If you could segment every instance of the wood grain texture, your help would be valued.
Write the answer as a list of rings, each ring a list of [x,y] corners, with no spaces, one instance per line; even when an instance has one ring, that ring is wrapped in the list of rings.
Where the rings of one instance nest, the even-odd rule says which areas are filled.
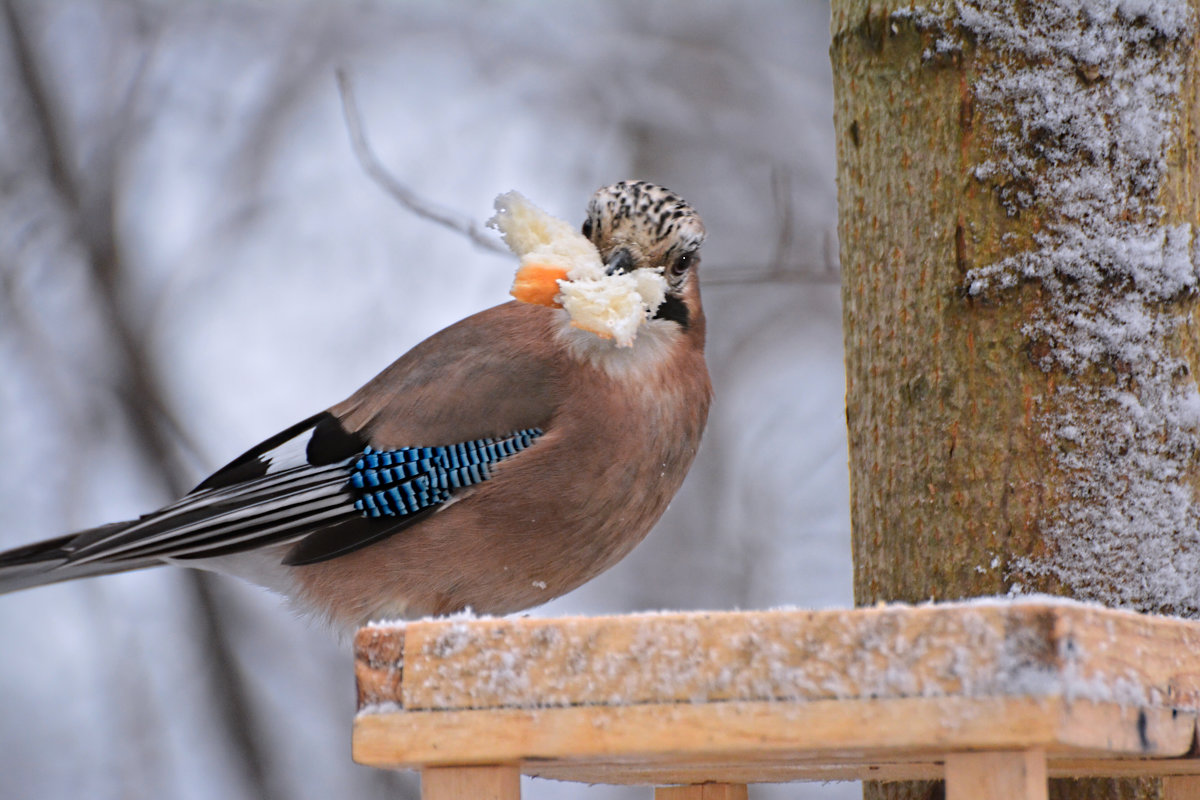
[[[705,764],[792,763],[798,777],[811,765],[869,765],[879,762],[940,762],[947,751],[1043,747],[1055,758],[1172,757],[1188,753],[1195,730],[1195,716],[1166,709],[1141,709],[1058,699],[1023,699],[909,698],[905,699],[786,702],[728,702],[708,704],[641,704],[629,706],[400,712],[358,715],[353,734],[354,759],[360,763],[389,768],[441,765],[520,762],[527,773],[569,779],[588,764],[612,767],[602,782],[624,783],[623,770],[640,763],[635,782],[668,783],[676,781],[648,779],[655,768],[695,770]],[[701,775],[700,780],[725,781],[729,776],[716,770]]]
[[[951,753],[1044,750],[1050,775],[1200,775],[1200,759],[1190,758],[1200,706],[1200,623],[1060,601],[893,606],[847,610],[656,614],[598,618],[437,620],[366,629],[355,639],[360,705],[352,743],[358,762],[388,769],[510,764],[526,774],[563,780],[654,785],[850,779],[902,780],[940,778]]]
[[[1180,775],[1166,776],[1162,782],[1162,790],[1163,800],[1200,800],[1200,774],[1184,776]]]
[[[929,697],[1058,696],[1183,709],[1200,709],[1200,624],[1076,604],[1030,603],[1009,604],[953,604],[837,610],[659,614],[585,618],[424,621],[393,629],[365,628],[355,644],[361,706],[385,702],[410,710],[637,704],[641,703]]]
[[[1055,501],[1054,461],[1033,418],[1033,398],[1050,395],[1053,377],[1038,370],[1027,359],[1021,326],[1038,292],[1025,286],[1013,302],[983,304],[964,297],[965,272],[1000,258],[1001,236],[1017,227],[970,174],[988,146],[975,119],[968,73],[951,58],[928,63],[921,55],[931,44],[911,21],[893,21],[890,12],[910,3],[846,0],[833,4],[833,61],[846,374],[855,602],[863,606],[882,601],[919,602],[1007,592],[1010,558],[1043,548],[1037,520]],[[1037,590],[1054,592],[1058,586],[1035,583]]]
[[[701,763],[644,764],[588,762],[567,767],[556,763],[523,766],[524,773],[540,777],[589,783],[616,783],[636,785],[651,785],[719,780],[752,784],[803,781],[930,781],[944,778],[944,764],[940,761],[919,759],[896,761],[882,756],[869,762],[840,762],[834,759],[807,760],[803,758],[773,761],[766,759],[722,762],[708,759]],[[1047,767],[1050,778],[1067,778],[1080,775],[1108,777],[1140,777],[1151,776],[1196,777],[1200,770],[1200,763],[1195,759],[1051,759]],[[1190,800],[1196,800],[1200,795],[1183,795]]]
[[[1156,39],[1151,52],[1113,51],[1103,59],[1104,91],[1094,88],[1097,74],[1080,60],[1077,75],[1067,70],[1052,90],[1030,88],[1053,47],[1000,47],[1002,37],[964,21],[973,13],[996,13],[998,30],[1012,21],[1029,42],[1061,41],[1102,28],[1106,37],[1141,36],[1143,20],[1103,11],[1083,25],[1072,11],[1040,18],[1031,10],[1056,4],[837,0],[832,3],[832,48],[851,486],[855,602],[940,600],[1021,590],[1085,596],[1146,610],[1199,616],[1195,594],[1176,590],[1169,576],[1193,572],[1179,552],[1189,553],[1200,462],[1193,457],[1191,422],[1120,441],[1127,392],[1149,408],[1175,394],[1192,397],[1200,356],[1195,293],[1188,290],[1144,304],[1123,265],[1111,270],[1087,236],[1075,243],[1081,260],[1104,276],[1102,291],[1079,293],[1071,268],[1041,280],[1049,270],[1026,270],[1005,289],[969,292],[969,273],[1026,253],[1045,267],[1043,244],[1078,218],[1184,226],[1191,237],[1197,215],[1197,134],[1200,118],[1194,0],[1186,32]],[[1113,98],[1082,138],[1124,129],[1115,119],[1129,97],[1146,104],[1148,94],[1122,87],[1114,77],[1141,58],[1165,75],[1179,68],[1183,83],[1161,106],[1141,105],[1142,117],[1165,120],[1168,136],[1131,141],[1111,136],[1092,150],[1051,145],[1079,140],[1028,115],[1019,120],[1017,91],[989,99],[988,80],[1002,74],[1023,78],[1024,90],[1052,104],[1041,115],[1087,119],[1077,110],[1098,98]],[[1150,356],[1129,358],[1103,347],[1069,367],[1070,359],[1096,342],[1070,336],[1117,307],[1120,320],[1139,318],[1163,327]],[[1064,192],[1032,190],[1051,172],[1117,186],[1098,213],[1070,206]],[[1114,468],[1104,480],[1092,480],[1108,454],[1162,454],[1155,441],[1188,440],[1143,482],[1137,468]],[[1158,798],[1154,788],[1089,785],[1064,789],[1055,798]],[[1152,141],[1156,150],[1146,161],[1164,167],[1121,172],[1112,158]],[[937,796],[928,786],[866,795],[904,800]],[[1028,170],[991,170],[1006,151],[1030,160]],[[1157,499],[1130,514],[1140,490]],[[1169,506],[1188,522],[1138,525],[1145,520],[1175,520]]]
[[[355,675],[357,690],[358,709],[389,703],[396,703],[401,695],[405,641],[403,628],[365,627],[357,630],[354,643],[355,659]]]
[[[507,765],[491,766],[468,766],[444,768],[432,767],[423,769],[421,775],[421,800],[520,800],[520,772],[516,767]]]
[[[1000,37],[973,34],[954,10],[987,7],[1000,16],[1049,26],[1025,11],[1040,5],[1022,0],[914,6],[908,1],[840,0],[832,4],[832,48],[847,395],[852,532],[856,603],[938,600],[1022,590],[1082,596],[1152,611],[1198,616],[1195,596],[1164,592],[1175,553],[1190,553],[1190,540],[1153,549],[1137,543],[1144,531],[1131,524],[1126,538],[1105,538],[1094,551],[1071,544],[1108,530],[1081,511],[1129,509],[1121,500],[1140,491],[1132,461],[1104,483],[1089,482],[1103,458],[1071,442],[1120,440],[1114,420],[1129,420],[1111,387],[1130,393],[1149,408],[1168,401],[1168,386],[1194,391],[1193,376],[1200,367],[1200,327],[1195,322],[1196,294],[1188,290],[1144,304],[1120,257],[1106,262],[1102,242],[1073,227],[1065,199],[1043,188],[1034,202],[1031,181],[1053,169],[1083,181],[1097,175],[1091,150],[1045,145],[1074,138],[1010,116],[1017,103],[997,102],[987,88],[998,75],[1040,77],[1044,53],[999,46]],[[1166,135],[1154,139],[1156,168],[1119,174],[1115,161],[1098,174],[1115,188],[1089,217],[1112,213],[1114,222],[1192,226],[1197,218],[1197,135],[1200,62],[1191,25],[1187,32],[1158,42],[1152,51],[1122,58],[1153,59],[1184,74],[1179,92],[1161,108],[1139,93],[1143,116],[1162,119]],[[969,291],[977,273],[1020,255],[1046,264],[1057,231],[1073,243],[1080,262],[1108,277],[1103,288],[1069,305],[1071,274],[1052,280],[1032,268],[1001,288]],[[1080,330],[1111,313],[1133,326],[1162,326],[1138,364],[1161,364],[1178,375],[1149,391],[1150,372],[1134,374],[1119,352],[1067,334],[1072,325],[1038,326],[1038,320],[1071,320]],[[1052,101],[1067,109],[1112,98],[1111,114],[1118,114],[1130,89],[1117,85],[1114,73],[1132,64],[1106,64],[1111,94],[1096,92],[1088,76],[1068,74]],[[1147,447],[1166,464],[1149,483],[1176,487],[1186,499],[1200,483],[1200,464],[1185,446],[1175,456]],[[1094,22],[1109,36],[1137,39],[1140,21],[1103,11]],[[1071,13],[1056,18],[1061,29],[1022,29],[1038,42],[1077,35]],[[987,173],[1012,151],[1031,165],[1025,174]],[[1099,553],[1085,574],[1057,559],[1061,552]],[[1191,522],[1159,525],[1148,519],[1144,530],[1169,543],[1172,530],[1191,530]],[[1163,492],[1147,507],[1172,507],[1172,494]],[[1158,435],[1166,439],[1191,423],[1170,424]],[[1143,146],[1105,139],[1115,151]]]
[[[953,753],[947,756],[945,765],[946,783],[946,800],[1047,800],[1047,786],[1046,754],[1038,749],[1025,751]]]

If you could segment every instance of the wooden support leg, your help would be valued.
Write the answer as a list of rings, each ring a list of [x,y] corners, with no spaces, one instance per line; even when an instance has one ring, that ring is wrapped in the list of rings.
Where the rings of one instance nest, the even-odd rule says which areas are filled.
[[[1162,794],[1163,800],[1197,800],[1200,796],[1200,775],[1189,775],[1187,776],[1167,776],[1163,778],[1163,789]]]
[[[958,753],[947,754],[945,762],[947,800],[1047,800],[1048,795],[1045,751],[1041,750]]]
[[[707,783],[693,785],[664,787],[655,789],[655,800],[747,800],[747,786],[743,784]]]
[[[441,767],[426,767],[421,769],[421,800],[462,800],[467,797],[476,800],[520,800],[520,769],[513,765],[493,766]]]

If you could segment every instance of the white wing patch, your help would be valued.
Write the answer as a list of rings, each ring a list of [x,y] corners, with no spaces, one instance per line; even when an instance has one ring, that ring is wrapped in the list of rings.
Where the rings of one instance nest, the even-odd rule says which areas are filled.
[[[289,469],[308,465],[307,454],[307,449],[316,429],[307,429],[269,451],[260,455],[259,459],[265,463],[267,474],[272,474]]]

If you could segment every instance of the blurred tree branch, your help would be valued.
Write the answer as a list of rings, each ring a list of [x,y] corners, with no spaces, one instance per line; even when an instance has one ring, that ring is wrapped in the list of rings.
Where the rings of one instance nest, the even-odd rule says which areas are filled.
[[[498,241],[495,234],[487,230],[464,215],[443,208],[439,208],[425,200],[390,173],[374,153],[367,140],[352,81],[344,68],[338,68],[335,74],[342,102],[344,116],[355,155],[367,175],[406,209],[419,216],[467,237],[476,246],[495,253],[508,254],[508,249]]]
[[[49,179],[71,214],[69,223],[91,269],[98,300],[122,371],[113,386],[148,467],[144,474],[158,476],[164,495],[178,497],[189,489],[188,473],[181,462],[179,448],[186,440],[182,427],[170,409],[163,383],[144,341],[137,336],[123,308],[122,287],[124,278],[114,222],[116,164],[125,135],[123,123],[137,94],[138,77],[133,80],[122,107],[114,113],[104,134],[104,161],[88,173],[101,176],[89,184],[76,176],[69,161],[67,137],[55,114],[50,86],[38,63],[29,33],[15,0],[5,0],[0,8],[13,45],[18,84],[24,88],[32,125],[42,146]],[[225,731],[234,758],[239,760],[251,797],[270,797],[264,756],[255,733],[259,728],[218,608],[219,600],[210,575],[187,569],[187,580],[196,600],[203,637],[213,664],[213,695],[220,700]],[[139,77],[144,69],[144,58],[134,72]]]
[[[389,171],[374,152],[367,138],[352,79],[344,68],[338,68],[335,73],[348,133],[356,159],[368,176],[403,207],[418,216],[466,237],[475,245],[490,252],[509,255],[508,249],[498,241],[495,235],[463,214],[437,206],[423,198]],[[790,184],[787,174],[777,169],[772,176],[772,188],[780,221],[780,233],[773,266],[762,268],[714,267],[705,272],[704,284],[710,286],[791,283],[836,283],[840,279],[837,270],[829,267],[828,252],[822,267],[794,264],[788,260],[794,239]]]

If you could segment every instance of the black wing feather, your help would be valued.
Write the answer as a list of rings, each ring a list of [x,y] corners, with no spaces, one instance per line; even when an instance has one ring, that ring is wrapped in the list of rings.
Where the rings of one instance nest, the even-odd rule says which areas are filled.
[[[359,517],[343,521],[309,534],[292,546],[284,558],[283,563],[288,566],[304,566],[318,563],[353,552],[385,539],[423,520],[442,506],[432,506],[395,521],[389,526],[379,524],[380,519]]]
[[[494,438],[484,438],[448,445],[376,451],[364,444],[361,434],[347,432],[333,415],[324,411],[269,439],[231,462],[180,500],[135,521],[95,529],[55,541],[53,553],[64,569],[97,569],[106,564],[213,558],[273,545],[293,543],[281,563],[294,567],[318,563],[372,545],[429,517],[466,488],[490,477],[490,468],[533,444],[542,434],[541,429],[525,429]]]

